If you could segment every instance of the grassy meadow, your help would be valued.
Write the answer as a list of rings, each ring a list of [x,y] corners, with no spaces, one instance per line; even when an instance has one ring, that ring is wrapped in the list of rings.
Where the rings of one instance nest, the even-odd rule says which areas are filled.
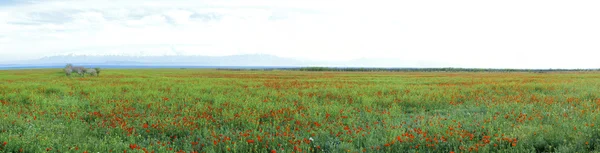
[[[311,72],[289,71],[223,71],[203,69],[106,69],[97,77],[66,77],[61,69],[41,69],[37,70],[0,70],[0,152],[207,152],[262,152],[278,153],[305,152],[547,152],[600,152],[600,72],[532,73],[408,72]]]

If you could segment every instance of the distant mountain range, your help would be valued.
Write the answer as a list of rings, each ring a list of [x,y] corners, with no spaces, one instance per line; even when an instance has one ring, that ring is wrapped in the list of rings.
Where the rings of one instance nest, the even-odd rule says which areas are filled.
[[[31,62],[34,63],[53,64],[60,63],[89,64],[139,64],[162,65],[198,65],[221,66],[245,66],[249,65],[256,66],[269,66],[284,65],[289,66],[298,65],[302,65],[305,63],[292,59],[288,59],[270,55],[255,54],[251,55],[243,55],[221,56],[189,56],[175,55],[153,56],[128,56],[106,55],[73,55],[57,56],[45,57]]]
[[[274,66],[278,67],[287,66],[295,67],[306,66],[319,66],[342,67],[437,67],[448,66],[444,63],[440,63],[415,61],[403,61],[392,59],[370,59],[364,58],[345,61],[338,61],[334,62],[330,61],[303,60],[297,59],[280,57],[271,55],[261,54],[232,55],[230,56],[204,56],[182,55],[143,56],[123,55],[81,55],[70,54],[66,55],[60,55],[44,57],[36,60],[21,61],[2,65],[60,65],[69,63],[73,64],[96,65],[141,65],[188,66]]]

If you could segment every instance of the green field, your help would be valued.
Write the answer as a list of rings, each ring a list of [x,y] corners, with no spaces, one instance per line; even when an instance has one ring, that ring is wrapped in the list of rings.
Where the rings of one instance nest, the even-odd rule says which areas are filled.
[[[516,73],[418,72],[310,72],[288,71],[225,71],[194,69],[141,69],[137,70],[105,69],[99,77],[66,77],[61,69],[42,69],[38,70],[0,70],[0,152],[227,152],[408,152],[600,152],[600,73],[594,72]]]

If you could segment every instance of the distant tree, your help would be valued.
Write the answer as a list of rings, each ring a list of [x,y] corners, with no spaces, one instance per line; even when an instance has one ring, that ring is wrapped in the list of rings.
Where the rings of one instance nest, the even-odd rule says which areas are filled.
[[[64,71],[66,75],[66,76],[70,76],[73,70],[70,68],[65,68]]]
[[[86,74],[88,69],[82,67],[82,77],[85,77],[85,73]]]
[[[85,68],[80,66],[75,66],[77,67],[72,67],[72,70],[76,72],[78,74],[83,77],[85,76]]]
[[[101,71],[101,69],[99,68],[94,68],[95,72],[96,70],[96,75],[99,76]]]
[[[74,66],[71,64],[67,64],[64,69],[64,71],[66,75],[66,76],[70,76],[73,71],[72,67]]]
[[[97,76],[97,72],[96,69],[85,69],[85,73],[90,74],[92,76]]]

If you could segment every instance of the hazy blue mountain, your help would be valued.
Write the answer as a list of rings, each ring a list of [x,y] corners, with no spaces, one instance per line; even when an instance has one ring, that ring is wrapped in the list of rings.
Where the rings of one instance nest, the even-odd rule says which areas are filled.
[[[363,58],[345,61],[325,61],[303,60],[289,58],[285,58],[271,55],[261,54],[234,55],[228,56],[200,56],[178,55],[148,56],[114,55],[77,55],[69,54],[67,55],[60,55],[45,57],[35,60],[23,61],[4,64],[0,64],[0,66],[15,65],[24,65],[47,66],[51,65],[55,66],[69,63],[77,65],[110,65],[167,66],[264,66],[287,67],[317,66],[332,67],[442,67],[450,65],[445,63],[428,62],[424,61],[415,61],[391,59],[377,59]]]
[[[77,64],[95,64],[118,65],[120,64],[125,65],[192,65],[215,66],[293,66],[308,65],[311,63],[292,59],[279,57],[270,55],[260,54],[250,54],[248,55],[216,56],[189,56],[177,55],[155,56],[134,56],[112,55],[62,55],[45,57],[35,60],[17,62],[16,64],[34,64],[38,65],[43,64],[64,64],[68,63]]]

